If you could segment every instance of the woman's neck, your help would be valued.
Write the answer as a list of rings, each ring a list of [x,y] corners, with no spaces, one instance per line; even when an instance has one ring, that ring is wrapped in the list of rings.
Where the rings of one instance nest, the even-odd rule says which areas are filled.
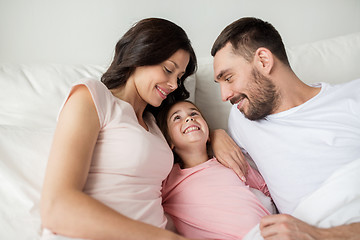
[[[148,128],[144,121],[143,116],[144,111],[147,105],[147,103],[142,100],[137,93],[132,87],[131,84],[126,84],[126,85],[119,88],[113,89],[110,90],[114,96],[120,99],[129,103],[133,108],[138,120],[139,124],[147,130],[148,130]]]

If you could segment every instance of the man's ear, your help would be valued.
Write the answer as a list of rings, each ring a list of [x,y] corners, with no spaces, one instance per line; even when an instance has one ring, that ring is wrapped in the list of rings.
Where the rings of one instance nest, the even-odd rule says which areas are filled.
[[[261,47],[257,49],[255,53],[254,60],[255,65],[260,72],[265,75],[266,75],[270,74],[273,68],[274,64],[274,57],[272,53],[269,49],[262,47]]]

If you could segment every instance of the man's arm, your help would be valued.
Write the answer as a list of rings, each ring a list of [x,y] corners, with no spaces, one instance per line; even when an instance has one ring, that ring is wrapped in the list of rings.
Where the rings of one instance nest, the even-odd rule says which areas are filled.
[[[221,129],[217,129],[210,132],[210,141],[213,152],[218,161],[225,166],[232,169],[238,175],[240,179],[244,182],[246,181],[246,177],[248,170],[248,165],[242,152],[240,148],[234,141],[226,132],[225,130]]]
[[[271,215],[263,217],[260,224],[260,228],[261,234],[265,240],[281,239],[288,240],[342,240],[347,239],[351,240],[360,239],[360,223],[355,223],[329,228],[320,228],[312,226],[296,218],[286,214],[280,214],[276,215]]]

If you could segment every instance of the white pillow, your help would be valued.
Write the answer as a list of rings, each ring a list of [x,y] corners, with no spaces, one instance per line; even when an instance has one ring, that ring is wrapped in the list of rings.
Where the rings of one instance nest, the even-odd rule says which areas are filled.
[[[30,65],[4,65],[0,66],[0,125],[5,125],[31,127],[53,127],[56,122],[56,118],[60,107],[73,82],[75,82],[82,78],[87,77],[99,78],[104,70],[104,68],[99,66],[85,65],[64,65],[42,64],[32,64]]]
[[[196,81],[195,74],[192,75],[186,78],[185,82],[184,83],[185,87],[189,93],[190,95],[188,99],[189,100],[195,103],[195,95]]]
[[[360,54],[360,32],[325,40],[293,47],[287,49],[289,60],[294,71],[303,82],[310,83],[325,82],[334,84],[341,83],[356,79],[360,77],[360,70],[358,57]]]
[[[221,98],[220,89],[219,85],[214,82],[213,65],[213,58],[208,58],[206,59],[200,59],[199,69],[196,74],[196,78],[195,103],[202,113],[207,121],[210,129],[214,129],[219,128],[227,129],[227,121],[231,105],[229,102],[222,102]]]

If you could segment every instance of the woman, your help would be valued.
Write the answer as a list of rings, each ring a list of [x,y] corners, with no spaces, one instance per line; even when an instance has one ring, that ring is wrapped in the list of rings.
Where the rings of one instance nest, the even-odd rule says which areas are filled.
[[[153,116],[150,112],[155,113],[157,107],[173,100],[187,97],[188,93],[183,85],[184,79],[196,70],[196,58],[187,35],[180,27],[169,21],[162,19],[151,18],[142,20],[132,27],[117,43],[113,62],[100,81],[86,79],[73,86],[60,113],[48,162],[41,200],[41,214],[44,230],[43,239],[54,239],[58,235],[74,238],[99,239],[185,239],[165,229],[166,221],[161,203],[161,184],[171,170],[172,164],[172,153],[156,124]]]

